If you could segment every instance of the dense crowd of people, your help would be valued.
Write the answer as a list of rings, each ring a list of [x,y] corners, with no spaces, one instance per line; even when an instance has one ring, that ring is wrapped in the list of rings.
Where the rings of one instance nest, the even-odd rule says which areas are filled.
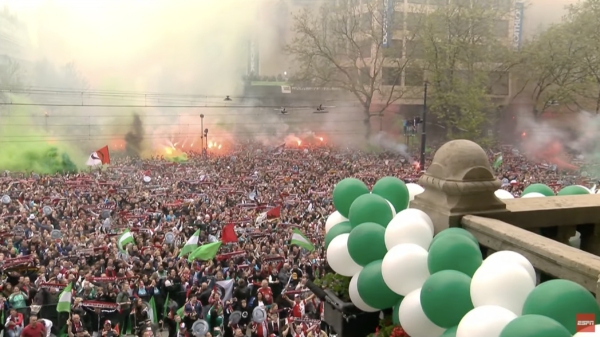
[[[173,162],[161,157],[146,159],[122,158],[105,167],[74,175],[63,174],[45,175],[5,172],[0,179],[2,202],[0,216],[0,259],[3,275],[0,285],[1,328],[8,337],[73,336],[115,336],[129,334],[151,337],[165,330],[170,337],[188,336],[323,337],[335,334],[322,320],[323,304],[304,285],[327,272],[323,242],[325,220],[334,210],[331,197],[336,182],[348,176],[360,177],[369,186],[382,176],[396,176],[415,183],[421,173],[413,161],[394,153],[366,153],[309,143],[301,146],[269,147],[257,144],[245,144],[207,155],[189,154],[186,162]],[[530,182],[560,183],[560,172],[527,162],[520,155],[505,153],[503,166],[498,171],[499,178],[509,183],[504,186],[517,195],[521,186]],[[234,227],[235,239],[228,233],[215,257],[207,260],[189,258],[181,249],[198,232],[198,246],[224,238],[226,225]],[[292,229],[298,229],[312,241],[315,248],[312,252],[290,244]],[[57,304],[66,287],[73,287],[71,312],[57,312]],[[133,235],[133,242],[122,246],[120,241],[126,231]]]

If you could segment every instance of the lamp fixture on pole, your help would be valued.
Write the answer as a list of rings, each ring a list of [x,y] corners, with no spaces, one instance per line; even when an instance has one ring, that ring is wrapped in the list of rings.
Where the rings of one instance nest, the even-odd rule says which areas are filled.
[[[204,149],[204,137],[202,131],[201,134],[201,149]],[[200,114],[201,122],[201,130],[203,130],[204,129],[203,124],[204,114]]]

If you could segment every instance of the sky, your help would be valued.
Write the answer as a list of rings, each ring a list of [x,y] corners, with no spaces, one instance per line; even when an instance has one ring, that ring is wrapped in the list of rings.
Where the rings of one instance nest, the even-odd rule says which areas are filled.
[[[248,39],[257,29],[257,14],[260,7],[274,0],[85,0],[0,0],[0,5],[6,5],[27,25],[34,58],[45,58],[57,64],[63,64],[73,61],[89,81],[91,87],[117,86],[130,91],[198,91],[199,87],[206,91],[226,93],[232,91],[246,69]]]

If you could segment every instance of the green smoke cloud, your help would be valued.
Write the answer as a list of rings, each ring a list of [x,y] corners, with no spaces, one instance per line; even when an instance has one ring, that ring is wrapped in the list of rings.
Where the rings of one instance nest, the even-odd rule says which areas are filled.
[[[84,154],[64,140],[64,135],[53,140],[51,135],[41,128],[33,123],[33,116],[45,116],[42,108],[30,106],[14,106],[0,106],[0,170],[29,172],[31,171],[40,174],[52,174],[62,172],[72,173],[84,168]],[[14,95],[8,95],[0,97],[15,103],[31,103],[26,98]],[[76,164],[71,157],[80,159],[81,165]]]

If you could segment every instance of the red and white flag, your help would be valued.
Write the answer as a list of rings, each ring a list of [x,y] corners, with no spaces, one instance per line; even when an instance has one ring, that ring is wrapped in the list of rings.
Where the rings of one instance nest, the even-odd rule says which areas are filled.
[[[110,156],[108,146],[105,146],[100,149],[90,154],[86,164],[88,166],[94,166],[101,165],[110,164]]]

